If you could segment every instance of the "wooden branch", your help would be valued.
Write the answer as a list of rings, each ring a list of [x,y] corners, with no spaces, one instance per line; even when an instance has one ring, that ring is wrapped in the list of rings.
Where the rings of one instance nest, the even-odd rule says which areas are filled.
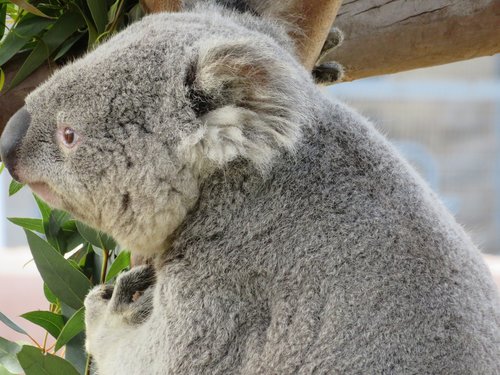
[[[143,10],[147,13],[170,12],[178,12],[181,8],[181,0],[140,0],[140,4]]]
[[[328,34],[331,28],[343,0],[298,0],[290,11],[290,13],[300,15],[297,21],[301,33],[294,36],[297,46],[298,54],[303,64],[308,70],[312,70],[319,56]]]
[[[500,52],[500,0],[463,0],[459,1],[439,0],[344,0],[334,25],[344,32],[344,43],[327,56],[323,61],[337,61],[345,67],[344,81],[437,65],[484,56],[493,55]]]
[[[25,80],[13,89],[9,91],[0,93],[0,133],[2,132],[8,120],[17,110],[23,106],[25,97],[32,91],[50,75],[56,66],[49,66],[49,64],[44,64],[36,70]],[[15,57],[2,67],[5,74],[5,87],[8,87],[26,57],[25,53]]]
[[[500,52],[500,33],[497,28],[500,23],[500,0],[344,0],[334,25],[344,31],[345,37],[344,43],[327,55],[323,61],[339,61],[345,68],[345,80],[350,80],[441,64],[483,56],[491,55]],[[303,37],[299,36],[298,49],[304,65],[312,69],[337,10],[339,0],[297,0],[294,10],[304,16],[298,21],[304,32]],[[50,74],[49,65],[44,65],[16,88],[0,95],[0,131],[4,128],[6,122],[15,111],[23,105],[24,97]],[[179,9],[181,0],[141,0],[141,4],[149,12]],[[19,59],[15,59],[2,67],[6,73],[7,84],[19,66]]]

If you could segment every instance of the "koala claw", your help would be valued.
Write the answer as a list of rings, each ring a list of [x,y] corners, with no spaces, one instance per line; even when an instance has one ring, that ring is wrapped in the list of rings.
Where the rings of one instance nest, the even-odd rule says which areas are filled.
[[[332,28],[330,31],[322,49],[320,56],[317,61],[317,63],[312,72],[315,82],[321,85],[327,85],[341,81],[344,75],[344,70],[341,64],[334,62],[323,62],[331,52],[342,44],[344,37],[342,31],[337,28]]]
[[[326,85],[334,83],[342,80],[344,73],[343,67],[339,64],[335,62],[329,62],[317,66],[314,68],[312,73],[316,83],[322,85]]]
[[[87,319],[91,322],[92,316],[101,317],[105,314],[121,317],[125,323],[133,325],[142,323],[150,314],[152,309],[152,303],[153,289],[156,279],[154,268],[149,265],[135,267],[130,271],[122,274],[118,277],[115,286],[105,284],[97,286],[91,290],[86,298],[85,303],[87,314]]]
[[[334,49],[338,47],[342,44],[344,40],[344,36],[343,32],[339,29],[335,27],[330,30],[330,31],[324,44],[320,55],[320,59],[330,52]]]

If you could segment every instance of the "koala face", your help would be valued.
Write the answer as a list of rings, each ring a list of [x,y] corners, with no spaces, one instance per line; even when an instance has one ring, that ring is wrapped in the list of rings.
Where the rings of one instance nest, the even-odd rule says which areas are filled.
[[[212,171],[237,158],[246,158],[262,169],[266,169],[281,150],[293,148],[300,137],[302,124],[307,116],[308,107],[300,93],[306,86],[313,86],[308,75],[288,52],[277,45],[271,37],[224,19],[213,21],[216,15],[187,14],[151,15],[116,36],[82,58],[57,71],[50,79],[27,97],[25,106],[10,120],[0,142],[2,159],[14,178],[29,185],[32,190],[54,207],[68,211],[78,219],[113,236],[122,245],[134,252],[149,255],[166,250],[170,236],[184,219],[197,200],[200,186]]]

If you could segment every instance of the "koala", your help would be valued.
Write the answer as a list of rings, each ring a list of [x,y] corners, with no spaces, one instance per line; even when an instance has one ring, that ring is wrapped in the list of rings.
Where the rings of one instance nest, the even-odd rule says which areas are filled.
[[[344,104],[326,97],[299,63],[287,27],[266,14],[265,8],[239,9],[238,2],[219,4],[208,1],[186,5],[181,13],[150,15],[124,30],[84,56],[62,68],[26,98],[25,105],[10,121],[0,141],[1,158],[14,178],[26,184],[52,206],[68,211],[76,218],[113,236],[125,248],[150,260],[153,266],[140,266],[120,276],[115,285],[97,286],[86,298],[87,347],[98,374],[407,374],[500,375],[500,297],[478,249],[427,185],[371,123]]]

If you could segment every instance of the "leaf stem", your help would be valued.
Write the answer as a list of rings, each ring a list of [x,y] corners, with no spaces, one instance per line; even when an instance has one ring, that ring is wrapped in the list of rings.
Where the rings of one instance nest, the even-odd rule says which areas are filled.
[[[39,349],[43,350],[41,346],[32,336],[27,333],[26,334],[37,347]]]
[[[46,330],[43,342],[43,348],[42,346],[43,353],[46,353],[47,352],[46,348],[48,336],[48,332]]]
[[[103,251],[103,261],[101,271],[101,278],[100,282],[105,284],[107,269],[109,257],[109,250],[108,250],[103,247],[102,249]]]
[[[84,375],[90,375],[91,359],[91,358],[90,354],[87,354],[87,357],[85,370]]]
[[[114,33],[112,32],[116,31],[117,24],[123,9],[125,2],[126,1],[122,0],[119,5],[116,12],[115,16],[109,28],[109,32]]]

